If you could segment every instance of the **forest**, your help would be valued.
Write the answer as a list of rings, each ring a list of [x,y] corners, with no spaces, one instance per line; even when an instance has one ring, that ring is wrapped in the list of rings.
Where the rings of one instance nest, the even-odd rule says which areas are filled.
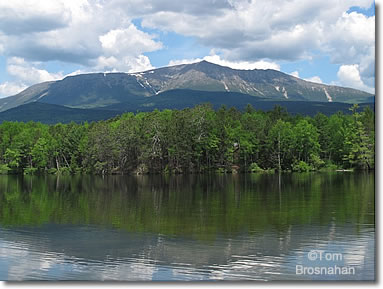
[[[375,168],[375,114],[368,106],[360,113],[357,105],[350,106],[350,115],[339,112],[328,117],[320,112],[313,117],[289,114],[282,106],[275,106],[273,110],[267,112],[255,109],[250,105],[242,112],[234,108],[222,107],[215,111],[208,103],[191,108],[180,110],[155,110],[151,112],[126,113],[105,121],[48,125],[37,122],[4,122],[0,124],[0,174],[40,174],[44,173],[87,174],[151,174],[166,173],[171,174],[212,172],[225,173],[289,171],[304,171],[350,169],[370,170]]]

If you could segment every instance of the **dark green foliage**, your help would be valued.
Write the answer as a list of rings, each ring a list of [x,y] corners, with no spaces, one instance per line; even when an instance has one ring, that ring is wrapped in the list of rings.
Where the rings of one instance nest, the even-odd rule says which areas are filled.
[[[93,121],[104,120],[126,112],[147,112],[155,110],[192,108],[199,104],[210,103],[214,109],[218,109],[223,105],[230,107],[235,107],[242,111],[247,111],[252,108],[258,110],[271,111],[271,117],[273,121],[280,117],[286,117],[287,113],[314,116],[319,112],[329,116],[339,111],[348,114],[352,113],[349,110],[350,104],[333,102],[293,101],[265,101],[258,97],[235,92],[209,92],[190,90],[169,90],[152,97],[132,98],[125,102],[107,106],[102,108],[84,109],[74,108],[58,105],[39,102],[28,103],[5,111],[0,113],[0,122],[5,121],[24,121],[22,122],[35,121],[50,124],[76,122]],[[368,103],[359,105],[358,113],[362,111],[366,108],[370,109],[374,109],[374,104]]]
[[[374,112],[368,108],[359,113],[357,105],[351,108],[351,115],[338,113],[328,117],[320,113],[314,117],[292,116],[284,109],[277,106],[272,111],[264,112],[248,106],[244,113],[234,108],[221,107],[217,112],[210,105],[201,105],[183,110],[154,110],[153,112],[127,113],[109,120],[80,124],[75,123],[50,125],[33,122],[24,123],[12,122],[5,122],[0,125],[0,173],[81,173],[109,174],[148,173],[193,173],[210,171],[229,172],[256,172],[264,170],[293,171],[305,171],[329,168],[345,168],[374,169],[374,138],[375,134],[374,121]]]
[[[33,102],[10,109],[0,113],[0,122],[5,121],[19,121],[26,122],[30,121],[41,122],[46,124],[67,123],[72,121],[76,122],[93,121],[104,120],[113,117],[118,114],[114,111],[107,110],[103,110],[81,109],[65,107],[65,106],[49,104],[37,102]]]

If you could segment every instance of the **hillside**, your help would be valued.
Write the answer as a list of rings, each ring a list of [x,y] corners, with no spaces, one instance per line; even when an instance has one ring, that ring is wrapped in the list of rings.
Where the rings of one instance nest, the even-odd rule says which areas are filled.
[[[116,115],[117,113],[112,111],[98,110],[82,109],[70,108],[63,106],[41,103],[37,102],[33,102],[16,107],[0,113],[0,122],[7,121],[13,121],[26,122],[30,121],[41,122],[46,124],[67,123],[73,121],[78,123],[86,121],[95,121],[108,119]]]
[[[373,102],[374,95],[354,89],[309,82],[275,70],[237,70],[203,61],[198,63],[173,66],[155,69],[139,73],[99,73],[70,76],[58,81],[42,83],[30,87],[16,95],[0,99],[0,112],[26,103],[37,102],[60,105],[76,108],[101,108],[128,102],[138,105],[147,99],[154,98],[161,93],[178,89],[208,92],[219,92],[238,93],[245,99],[253,98],[258,100],[275,101],[307,101],[356,103]],[[186,99],[176,100],[183,107],[190,104],[190,100]],[[223,98],[220,104],[226,104]]]
[[[63,123],[68,123],[72,121],[79,123],[86,121],[95,121],[108,119],[125,112],[148,112],[157,109],[178,109],[191,108],[198,104],[210,103],[214,109],[219,109],[223,102],[227,108],[234,107],[243,111],[249,103],[256,109],[266,111],[272,110],[277,105],[284,107],[290,114],[300,114],[308,116],[313,116],[319,112],[329,116],[339,111],[349,115],[350,104],[333,102],[329,103],[323,102],[289,101],[264,101],[252,96],[226,92],[205,92],[189,90],[171,90],[159,94],[151,98],[144,98],[138,102],[126,102],[109,106],[102,108],[86,109],[70,108],[65,106],[34,102],[19,106],[0,113],[0,122],[7,121],[23,121],[21,122],[35,121],[48,124]],[[371,103],[359,104],[360,112],[367,106],[374,110],[374,104]]]

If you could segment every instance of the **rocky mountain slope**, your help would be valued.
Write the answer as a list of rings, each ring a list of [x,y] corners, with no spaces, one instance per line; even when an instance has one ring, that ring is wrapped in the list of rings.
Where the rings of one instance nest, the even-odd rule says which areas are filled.
[[[62,80],[38,84],[30,87],[16,95],[0,99],[0,112],[26,103],[39,102],[60,105],[77,108],[100,108],[127,102],[141,102],[145,98],[154,98],[163,92],[179,89],[188,90],[240,93],[242,95],[253,96],[260,100],[269,101],[306,101],[329,102],[364,103],[374,101],[374,95],[354,89],[309,82],[275,70],[237,70],[204,61],[198,63],[173,66],[155,69],[138,73],[101,73],[85,74],[67,77]]]

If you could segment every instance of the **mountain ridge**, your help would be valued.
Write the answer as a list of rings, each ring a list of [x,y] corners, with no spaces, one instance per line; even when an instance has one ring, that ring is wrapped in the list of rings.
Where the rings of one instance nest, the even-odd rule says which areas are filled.
[[[36,102],[27,103],[0,113],[0,123],[4,121],[19,121],[23,122],[34,121],[49,124],[76,122],[95,121],[109,119],[126,112],[149,112],[157,109],[161,110],[168,109],[184,109],[191,108],[197,105],[208,103],[215,109],[219,109],[223,102],[227,108],[234,107],[242,111],[244,111],[249,103],[257,110],[269,111],[274,109],[275,106],[280,106],[284,108],[291,114],[298,114],[312,116],[319,112],[329,116],[339,111],[347,114],[351,113],[350,109],[351,105],[346,103],[329,102],[283,101],[265,101],[255,97],[238,93],[222,92],[208,92],[188,90],[171,90],[159,94],[152,98],[144,98],[139,102],[126,102],[117,104],[102,108],[85,109],[71,108],[59,105]],[[374,103],[359,104],[358,111],[362,111],[367,106],[374,110]],[[187,98],[188,102],[181,101],[183,98]]]
[[[135,73],[118,72],[114,73],[91,73],[68,76],[61,80],[42,83],[34,85],[16,95],[0,99],[0,112],[24,104],[32,102],[41,102],[66,106],[76,108],[100,108],[128,101],[138,101],[148,97],[154,97],[163,92],[178,89],[186,89],[200,91],[233,92],[273,101],[312,101],[331,102],[362,103],[373,98],[372,94],[354,89],[316,83],[303,80],[276,70],[268,69],[238,70],[204,61],[195,63],[164,67]]]

